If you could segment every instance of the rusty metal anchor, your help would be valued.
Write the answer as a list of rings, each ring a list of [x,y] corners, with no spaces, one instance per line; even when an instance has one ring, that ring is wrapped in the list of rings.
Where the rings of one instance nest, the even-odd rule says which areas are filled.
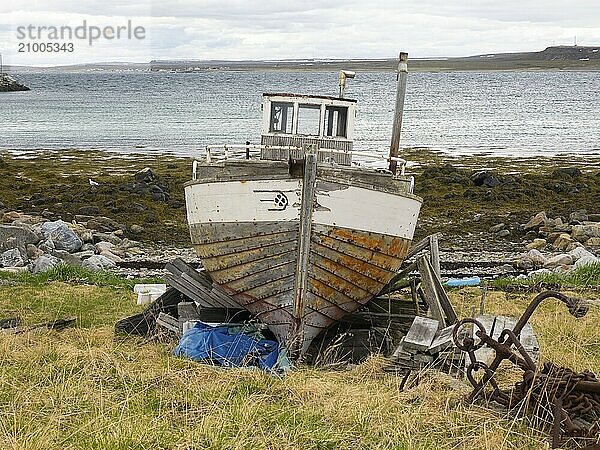
[[[544,363],[542,367],[538,367],[520,342],[519,335],[540,303],[548,298],[555,298],[565,303],[570,313],[577,318],[583,317],[588,311],[587,303],[553,291],[546,291],[536,296],[529,305],[512,330],[508,329],[503,330],[497,340],[492,338],[480,322],[472,318],[464,319],[457,323],[453,331],[453,338],[456,346],[468,354],[471,362],[467,368],[466,377],[474,388],[466,401],[473,402],[481,397],[494,401],[510,409],[524,404],[526,410],[540,418],[552,421],[552,446],[557,449],[567,438],[579,438],[583,440],[596,440],[600,432],[600,383],[592,372],[577,373],[549,362]],[[523,370],[523,381],[517,382],[512,390],[501,390],[495,379],[495,373],[503,360],[508,360]],[[476,358],[475,351],[485,345],[495,350],[495,357],[489,366]],[[464,337],[464,327],[472,323],[479,343],[472,337]],[[475,373],[483,370],[483,375],[480,380],[476,380]],[[488,382],[492,388],[491,392],[484,392]]]

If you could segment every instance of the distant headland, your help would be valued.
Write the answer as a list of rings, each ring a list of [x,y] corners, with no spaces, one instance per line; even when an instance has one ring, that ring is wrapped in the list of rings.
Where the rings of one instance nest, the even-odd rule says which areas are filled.
[[[333,71],[343,69],[366,71],[394,71],[398,63],[396,58],[381,58],[379,59],[295,59],[273,60],[201,60],[197,59],[181,60],[154,60],[148,63],[96,63],[49,67],[36,67],[14,66],[10,69],[17,71],[54,71],[58,72],[101,71],[157,71],[180,72],[213,71],[296,71],[300,70],[313,71]],[[600,71],[600,46],[578,46],[551,46],[541,51],[531,52],[483,54],[465,57],[431,58],[410,58],[410,67],[411,71],[458,71],[473,70],[477,71],[496,70],[571,70]]]

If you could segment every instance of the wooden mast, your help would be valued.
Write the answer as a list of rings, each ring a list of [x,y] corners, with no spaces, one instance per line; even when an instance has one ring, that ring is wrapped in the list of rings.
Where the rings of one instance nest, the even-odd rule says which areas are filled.
[[[401,130],[405,96],[408,72],[407,65],[408,53],[402,52],[399,55],[397,79],[398,80],[395,110],[391,143],[389,157],[390,155],[389,169],[393,174],[397,174],[397,161],[391,159],[398,157]]]

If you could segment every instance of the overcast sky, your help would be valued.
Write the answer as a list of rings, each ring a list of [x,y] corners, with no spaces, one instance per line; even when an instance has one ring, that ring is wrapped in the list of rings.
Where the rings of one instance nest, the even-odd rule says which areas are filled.
[[[436,1],[432,0],[330,1],[317,0],[293,1],[164,0],[160,1],[126,0],[0,0],[0,49],[7,64],[48,65],[103,61],[127,61],[146,62],[152,59],[278,59],[301,58],[376,58],[396,56],[399,50],[408,51],[411,57],[463,56],[484,53],[540,50],[550,45],[572,45],[576,35],[578,45],[600,45],[600,0],[508,0]],[[101,27],[126,25],[130,18],[135,26],[143,26],[146,30],[146,40],[103,40],[91,46],[85,41],[74,41],[74,52],[51,54],[17,53],[18,43],[33,43],[33,40],[18,40],[16,31],[18,26],[79,26],[85,20],[90,25]]]

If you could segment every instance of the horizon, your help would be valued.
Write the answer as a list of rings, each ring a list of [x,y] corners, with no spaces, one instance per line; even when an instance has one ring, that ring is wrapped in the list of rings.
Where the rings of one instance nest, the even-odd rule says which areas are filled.
[[[6,66],[60,66],[114,62],[135,64],[158,60],[230,61],[301,60],[345,60],[395,58],[400,48],[416,59],[451,58],[485,54],[531,52],[555,45],[572,45],[587,46],[600,41],[600,27],[596,24],[600,13],[600,3],[590,0],[581,0],[572,5],[556,0],[507,1],[501,4],[491,0],[472,3],[461,0],[449,0],[443,3],[432,0],[405,0],[400,6],[396,0],[375,0],[367,4],[359,0],[346,0],[342,5],[318,0],[260,1],[244,0],[169,0],[160,2],[153,0],[59,0],[52,2],[35,0],[25,8],[15,0],[0,3],[0,40]],[[41,50],[33,45],[51,43],[52,51]],[[141,30],[139,34],[125,33],[125,29]],[[70,49],[60,45],[70,43]]]
[[[287,58],[275,59],[271,58],[263,59],[192,59],[188,58],[174,59],[154,59],[146,61],[87,61],[68,64],[44,65],[10,64],[4,63],[4,67],[49,68],[72,67],[94,65],[133,65],[148,65],[161,62],[178,63],[188,62],[193,63],[271,63],[286,62],[290,63],[297,62],[384,62],[396,60],[397,56],[383,57],[373,58]],[[413,57],[409,54],[409,60],[418,61],[438,61],[494,55],[506,55],[528,53],[538,53],[550,48],[596,48],[600,49],[600,45],[567,45],[550,45],[538,50],[512,51],[507,51],[491,53],[479,53],[455,56],[435,56]]]

